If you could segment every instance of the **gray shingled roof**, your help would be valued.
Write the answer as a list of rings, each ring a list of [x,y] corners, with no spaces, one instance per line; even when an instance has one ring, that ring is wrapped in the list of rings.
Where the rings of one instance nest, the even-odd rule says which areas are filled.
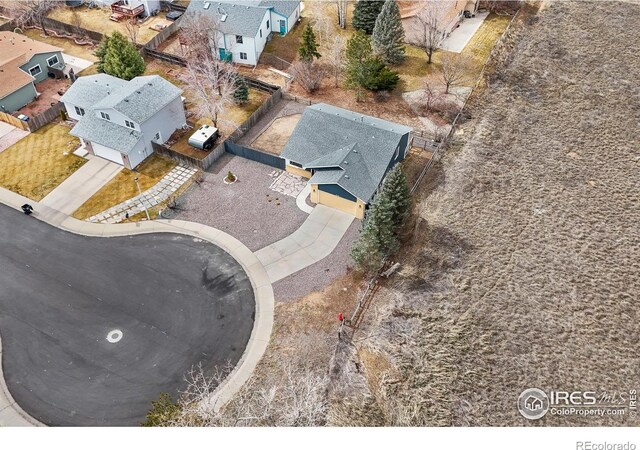
[[[119,78],[106,74],[98,74],[94,75],[79,77],[59,100],[63,102],[68,102],[76,106],[86,109],[90,108],[109,94],[125,86],[128,82]]]
[[[119,151],[122,153],[128,154],[135,146],[140,139],[142,135],[141,133],[102,119],[98,118],[95,111],[88,111],[84,117],[71,129],[70,134],[78,137]]]
[[[403,136],[410,132],[412,128],[324,104],[317,104],[306,108],[281,154],[282,157],[300,164],[306,169],[325,169],[316,171],[310,182],[321,184],[337,184],[359,199],[368,203],[385,176],[388,167]]]
[[[214,17],[220,26],[220,32],[226,34],[230,34],[251,37],[255,37],[258,33],[264,17],[269,9],[259,6],[259,2],[240,2],[208,1],[195,0],[190,2],[186,12],[189,13],[202,13]],[[222,15],[226,15],[225,21],[221,21]],[[204,9],[205,3],[209,3],[209,7]],[[234,43],[227,43],[231,45]]]
[[[259,2],[260,6],[273,8],[275,12],[276,12],[287,17],[291,15],[300,4],[300,0],[263,0]]]

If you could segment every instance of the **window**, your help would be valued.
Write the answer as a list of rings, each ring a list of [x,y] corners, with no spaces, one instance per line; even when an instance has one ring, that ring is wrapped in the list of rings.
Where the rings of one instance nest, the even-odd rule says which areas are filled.
[[[249,59],[247,57],[247,53],[241,52],[240,53],[240,58],[241,60],[245,60]]]
[[[110,120],[110,118],[109,114],[105,113],[106,112],[102,112],[100,113],[102,118],[108,120]]]
[[[243,42],[243,37],[239,35],[236,35],[236,43],[242,44]]]
[[[157,133],[156,133],[153,139],[153,140],[158,141],[160,140],[160,132],[159,132]]]
[[[59,62],[57,55],[55,55],[46,60],[49,67],[52,67],[60,63]]]
[[[259,31],[259,35],[262,39],[263,36],[263,33],[261,28]]]
[[[130,128],[135,129],[135,127],[134,123],[127,120],[125,120],[125,125]]]
[[[75,106],[75,110],[77,115],[84,116],[85,114],[85,110],[82,108]]]
[[[295,167],[302,168],[302,165],[298,163],[293,161],[289,161],[289,164]]]
[[[41,69],[40,65],[37,65],[29,69],[29,73],[33,76],[35,76],[41,73],[42,72]]]
[[[270,26],[269,21],[270,20],[267,20],[266,25],[266,29],[268,30]]]

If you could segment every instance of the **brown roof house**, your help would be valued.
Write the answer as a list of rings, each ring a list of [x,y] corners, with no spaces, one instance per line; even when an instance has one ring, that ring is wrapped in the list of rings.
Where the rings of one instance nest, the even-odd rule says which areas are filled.
[[[21,34],[5,31],[1,31],[0,36],[0,111],[10,113],[16,111],[34,100],[38,95],[35,84],[47,79],[50,69],[62,70],[65,65],[62,54],[62,49],[54,46],[31,39]]]
[[[438,24],[437,28],[440,32],[440,41],[447,37],[458,25],[461,21],[466,10],[475,15],[478,8],[479,0],[397,0],[400,11],[401,19],[405,33],[405,40],[407,43],[420,46],[424,43],[422,37],[424,26],[420,23],[435,15]]]

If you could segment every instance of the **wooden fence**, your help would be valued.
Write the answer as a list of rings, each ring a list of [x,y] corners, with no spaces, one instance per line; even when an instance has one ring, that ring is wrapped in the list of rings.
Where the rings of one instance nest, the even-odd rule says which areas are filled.
[[[152,142],[153,150],[160,155],[167,157],[179,163],[192,167],[198,168],[204,171],[208,168],[225,153],[225,146],[223,142],[210,151],[208,155],[204,159],[200,159],[182,154],[164,145],[157,144]]]
[[[7,113],[0,112],[0,121],[4,122],[17,128],[26,131],[30,131],[28,123],[13,116]]]
[[[260,61],[259,62],[264,64],[269,65],[279,70],[284,71],[289,69],[292,63],[279,57],[270,53],[263,52],[260,57]]]
[[[65,103],[59,102],[43,112],[35,116],[31,117],[27,123],[29,128],[31,132],[34,132],[55,120],[61,117],[61,111],[65,109],[63,104]]]
[[[95,31],[76,26],[69,24],[50,18],[46,17],[43,21],[45,28],[51,29],[68,36],[74,35],[80,37],[85,37],[95,42],[99,42],[103,39],[103,34]]]
[[[283,96],[282,92],[278,87],[277,89],[268,100],[267,100],[246,120],[226,139],[234,144],[268,112],[278,103],[280,102]]]
[[[154,50],[172,35],[179,30],[180,26],[180,22],[182,21],[182,17],[178,18],[178,19],[162,30],[153,38],[149,41],[143,46],[146,51],[150,50]]]

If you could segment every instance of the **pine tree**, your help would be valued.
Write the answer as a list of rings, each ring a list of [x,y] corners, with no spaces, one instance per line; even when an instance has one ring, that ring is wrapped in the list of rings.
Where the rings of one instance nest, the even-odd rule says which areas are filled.
[[[249,99],[249,91],[248,86],[244,78],[237,76],[234,83],[235,85],[235,89],[233,94],[234,102],[241,105],[247,103]]]
[[[372,46],[374,51],[385,63],[394,65],[402,62],[405,57],[405,48],[403,44],[405,35],[401,21],[400,12],[396,0],[386,0],[382,9],[376,20],[372,36]]]
[[[302,61],[308,62],[312,62],[314,58],[319,58],[322,56],[318,51],[318,46],[314,32],[312,27],[308,23],[302,36],[300,45],[298,51],[299,56]]]
[[[354,28],[370,35],[374,29],[376,20],[385,3],[384,0],[359,0],[356,4],[353,15],[352,22]]]
[[[118,32],[113,32],[106,40],[106,44],[103,48],[102,45],[97,49],[96,54],[99,58],[98,65],[98,70],[125,80],[129,80],[143,74],[145,70],[145,62],[135,46],[126,39],[125,36]]]
[[[370,38],[362,32],[358,31],[348,40],[345,54],[346,58],[345,79],[345,86],[356,89],[356,99],[359,101],[362,97],[362,90],[366,76],[367,64],[372,55],[372,51]]]
[[[367,273],[372,274],[378,271],[382,266],[383,258],[396,252],[399,248],[398,234],[408,215],[411,202],[410,193],[405,174],[399,164],[385,178],[384,183],[374,198],[362,225],[360,235],[352,247],[351,254],[357,268]]]
[[[152,409],[146,414],[146,419],[140,426],[146,427],[169,426],[172,420],[176,419],[181,411],[180,406],[176,403],[174,403],[170,394],[162,392],[157,400],[152,401]]]
[[[94,52],[94,54],[98,59],[96,63],[97,73],[104,73],[104,58],[106,54],[109,40],[109,36],[104,35],[98,46]]]

